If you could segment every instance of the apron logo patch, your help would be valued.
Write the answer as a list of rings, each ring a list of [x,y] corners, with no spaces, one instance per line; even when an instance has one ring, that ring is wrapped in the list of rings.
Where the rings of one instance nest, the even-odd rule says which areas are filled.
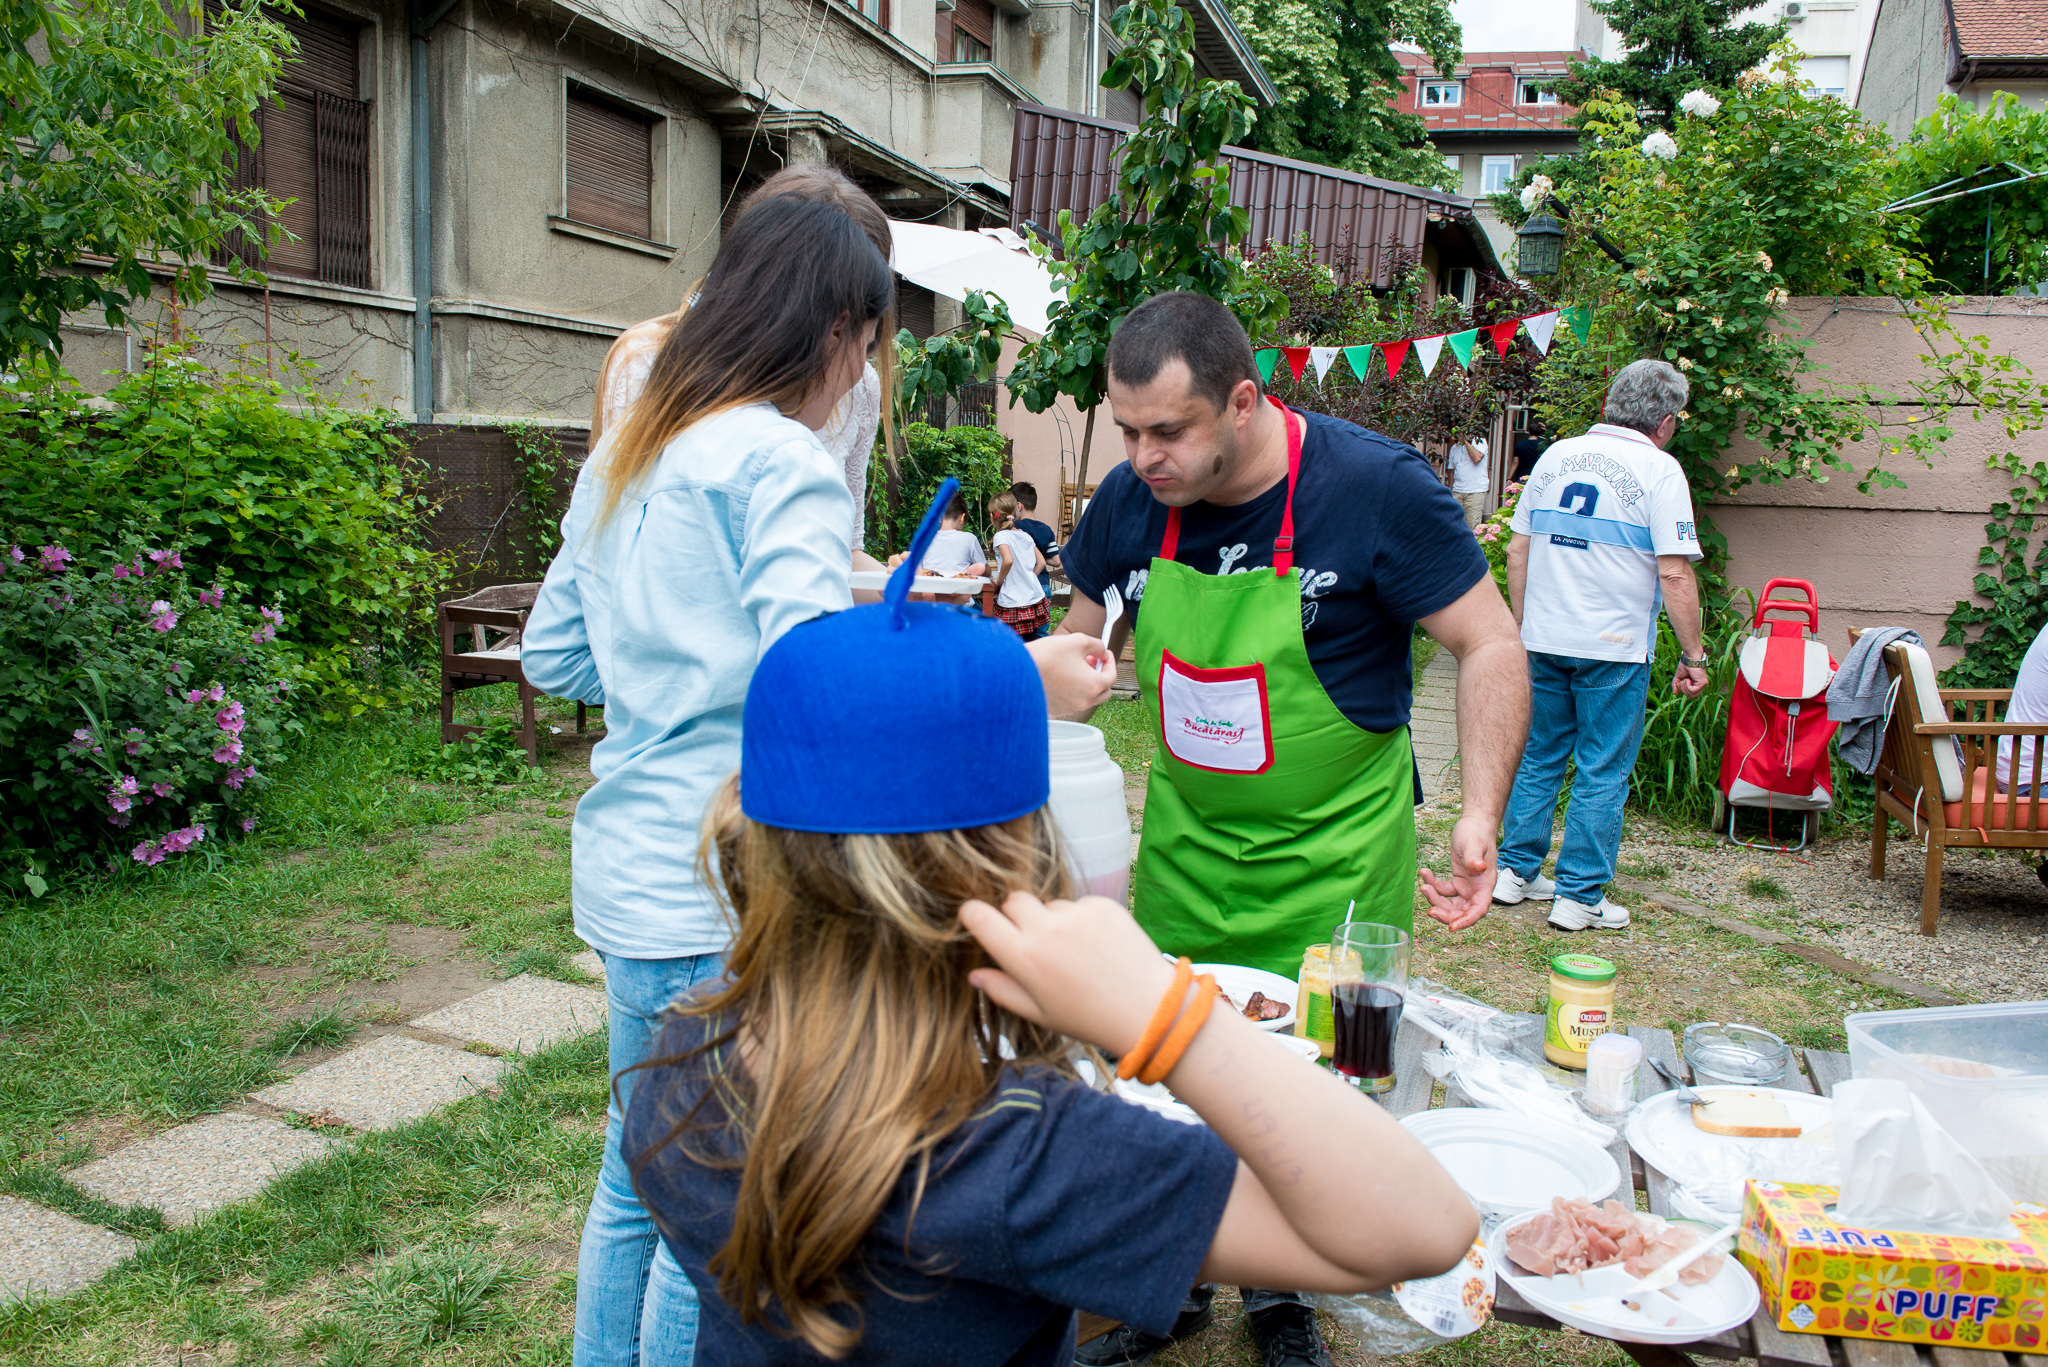
[[[1160,672],[1161,738],[1167,751],[1181,763],[1216,773],[1263,774],[1271,765],[1270,717],[1263,664],[1206,670],[1189,666],[1167,650],[1162,656]]]
[[[1187,734],[1221,742],[1227,745],[1235,745],[1243,739],[1247,728],[1227,720],[1221,721],[1203,717],[1182,717],[1179,721]]]

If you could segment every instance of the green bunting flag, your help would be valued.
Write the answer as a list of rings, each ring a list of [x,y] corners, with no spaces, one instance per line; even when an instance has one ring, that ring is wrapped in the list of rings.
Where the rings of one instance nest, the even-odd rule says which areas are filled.
[[[1282,352],[1277,348],[1259,349],[1255,354],[1255,361],[1263,381],[1269,386],[1272,382],[1274,373]]]
[[[1361,381],[1366,379],[1372,348],[1366,344],[1343,347],[1343,354],[1354,374]]]
[[[1589,336],[1595,306],[1590,304],[1577,304],[1562,311],[1562,317],[1569,324],[1581,343],[1586,342]]]
[[[1447,344],[1461,366],[1469,370],[1479,330],[1475,328],[1462,332],[1449,335],[1446,339]]]

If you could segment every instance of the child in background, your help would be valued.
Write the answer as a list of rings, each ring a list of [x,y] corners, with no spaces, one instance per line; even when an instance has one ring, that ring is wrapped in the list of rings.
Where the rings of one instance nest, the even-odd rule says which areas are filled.
[[[698,1365],[837,1362],[905,1367],[1069,1367],[1079,1308],[1166,1333],[1197,1280],[1351,1293],[1446,1271],[1466,1253],[1478,1225],[1472,1206],[1427,1150],[1374,1102],[1264,1034],[1160,953],[1122,906],[1098,896],[1076,900],[1050,811],[1046,706],[1035,668],[1014,635],[976,614],[904,601],[914,576],[898,574],[883,601],[796,626],[763,655],[746,698],[741,767],[707,815],[699,864],[721,886],[737,927],[725,977],[692,990],[674,1007],[633,1088],[626,1131],[637,1191],[701,1297]],[[1124,1072],[1165,1083],[1208,1122],[1186,1126],[1088,1085],[1079,1071],[1098,1049],[1123,1056]],[[954,783],[960,736],[973,735],[984,783]],[[911,549],[915,561],[935,532],[929,517]]]
[[[1017,528],[1029,534],[1036,545],[1047,567],[1058,560],[1058,549],[1055,533],[1049,525],[1035,518],[1037,496],[1035,486],[1026,481],[1013,484],[1010,492],[1017,502],[1020,514],[1016,521]],[[1045,568],[1041,567],[1038,577],[1042,588],[1050,595],[1050,580]]]
[[[918,573],[960,578],[978,577],[987,573],[988,565],[978,538],[964,530],[966,507],[964,497],[956,494],[946,508],[941,528],[918,566]]]
[[[999,494],[990,501],[988,511],[997,531],[991,542],[995,563],[992,573],[997,584],[996,616],[1026,641],[1033,639],[1049,627],[1049,600],[1037,574],[1046,564],[1031,535],[1017,525],[1018,500],[1010,493]]]

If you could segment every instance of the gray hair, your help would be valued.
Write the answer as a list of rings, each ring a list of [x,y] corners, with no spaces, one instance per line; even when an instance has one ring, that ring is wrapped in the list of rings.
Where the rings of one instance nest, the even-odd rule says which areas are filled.
[[[1680,371],[1662,360],[1642,359],[1629,364],[1620,371],[1609,388],[1605,401],[1604,416],[1606,422],[1653,435],[1666,418],[1679,413],[1685,408],[1689,395],[1689,383]]]

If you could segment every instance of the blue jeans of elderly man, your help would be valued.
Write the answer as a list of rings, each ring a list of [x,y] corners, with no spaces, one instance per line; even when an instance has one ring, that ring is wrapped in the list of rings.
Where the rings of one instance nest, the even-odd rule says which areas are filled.
[[[1605,399],[1604,420],[1582,435],[1557,442],[1537,461],[1515,508],[1507,560],[1510,599],[1530,661],[1532,696],[1530,732],[1506,812],[1494,901],[1508,906],[1529,900],[1550,902],[1549,924],[1561,931],[1624,928],[1630,912],[1605,897],[1622,837],[1622,807],[1641,741],[1660,608],[1667,616],[1681,653],[1673,691],[1695,697],[1707,686],[1694,562],[1701,555],[1690,492],[1681,467],[1665,450],[1677,431],[1690,390],[1682,372],[1659,360],[1637,360],[1618,373]],[[1554,880],[1541,874],[1552,847],[1555,810],[1569,760],[1577,766]]]

